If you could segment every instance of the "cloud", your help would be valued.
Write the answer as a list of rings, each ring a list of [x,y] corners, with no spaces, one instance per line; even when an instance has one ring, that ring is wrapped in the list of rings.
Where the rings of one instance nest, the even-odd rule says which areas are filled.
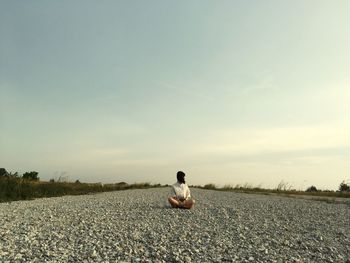
[[[204,92],[202,90],[196,89],[192,87],[182,87],[164,82],[157,82],[157,84],[161,86],[161,87],[171,91],[178,95],[185,96],[189,96],[195,98],[196,98],[207,101],[215,101],[215,98],[212,96],[208,95]]]
[[[335,119],[346,117],[346,121],[350,113],[350,103],[349,105],[350,97],[350,79],[346,79],[337,82],[332,85],[328,85],[327,88],[323,89],[319,92],[313,95],[313,100],[318,102],[325,108],[319,110],[326,110],[331,111],[334,115]]]
[[[337,123],[329,123],[329,124],[302,126],[293,126],[280,128],[260,129],[255,130],[249,129],[229,129],[217,131],[206,138],[203,138],[193,147],[198,154],[242,156],[251,155],[289,152],[294,151],[300,151],[320,149],[326,149],[338,147],[350,147],[350,138],[348,135],[350,132],[350,126]]]
[[[259,92],[276,90],[277,88],[275,76],[271,73],[265,72],[263,75],[258,78],[251,84],[245,86],[242,91],[243,94],[249,94],[255,92]]]
[[[132,154],[132,151],[130,149],[120,148],[96,148],[98,149],[93,149],[89,151],[87,151],[86,156],[92,159],[99,160],[103,160],[120,159],[124,158]]]

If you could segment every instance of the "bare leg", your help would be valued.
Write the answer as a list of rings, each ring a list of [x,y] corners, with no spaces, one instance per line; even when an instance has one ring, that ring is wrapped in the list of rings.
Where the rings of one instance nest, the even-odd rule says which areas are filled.
[[[195,200],[193,199],[188,199],[190,200],[186,200],[182,202],[181,202],[180,206],[181,208],[190,209],[194,206],[195,202]]]
[[[179,201],[173,197],[169,197],[168,200],[172,207],[174,208],[178,208],[180,205]]]

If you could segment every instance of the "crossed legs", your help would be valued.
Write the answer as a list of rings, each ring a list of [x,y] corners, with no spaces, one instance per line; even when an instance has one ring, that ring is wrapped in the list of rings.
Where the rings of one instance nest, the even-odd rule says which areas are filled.
[[[195,202],[196,201],[192,199],[181,201],[178,198],[174,197],[169,197],[168,200],[172,207],[175,208],[179,208],[190,209],[194,206]]]

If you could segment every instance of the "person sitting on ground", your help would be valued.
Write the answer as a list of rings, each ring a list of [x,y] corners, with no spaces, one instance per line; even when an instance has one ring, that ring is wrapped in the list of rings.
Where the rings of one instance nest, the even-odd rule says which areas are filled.
[[[172,185],[172,196],[168,198],[169,203],[170,203],[173,208],[179,208],[190,209],[194,206],[195,202],[195,200],[191,198],[190,191],[188,186],[185,182],[185,173],[181,171],[180,171],[178,172],[177,173],[177,181],[176,183]]]

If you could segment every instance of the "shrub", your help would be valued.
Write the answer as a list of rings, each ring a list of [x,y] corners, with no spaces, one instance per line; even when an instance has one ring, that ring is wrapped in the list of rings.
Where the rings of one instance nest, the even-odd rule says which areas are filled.
[[[8,177],[15,178],[19,178],[19,176],[18,172],[13,173],[11,172],[7,174]]]
[[[340,185],[339,187],[339,191],[344,192],[350,192],[350,186],[345,183],[345,181],[343,181]]]
[[[282,180],[278,185],[276,189],[278,191],[290,191],[292,187],[289,183],[285,182]]]
[[[203,185],[205,186],[202,188],[207,189],[216,189],[216,186],[214,184],[210,183],[210,184]]]
[[[0,168],[0,177],[5,177],[18,178],[20,177],[18,173],[19,172],[6,172],[8,171],[4,168]]]
[[[0,168],[0,176],[8,176],[8,173],[5,168]]]
[[[307,188],[306,191],[307,192],[317,192],[318,191],[316,187],[315,186],[311,186]]]
[[[222,190],[229,191],[234,189],[232,185],[228,184],[227,184],[223,186],[222,189]]]
[[[33,171],[29,172],[27,172],[23,174],[23,179],[27,179],[37,181],[39,180],[38,173],[39,172]]]
[[[55,182],[65,183],[69,182],[69,176],[65,176],[61,175],[59,177],[55,179]]]

